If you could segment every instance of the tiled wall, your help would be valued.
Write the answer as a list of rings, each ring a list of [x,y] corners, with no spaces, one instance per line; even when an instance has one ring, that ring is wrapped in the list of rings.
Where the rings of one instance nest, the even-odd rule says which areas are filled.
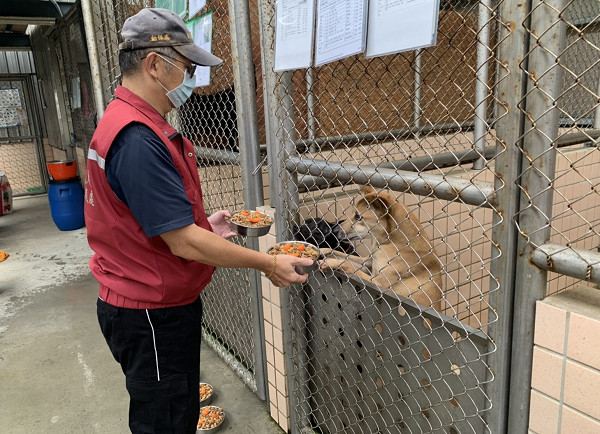
[[[537,302],[534,343],[535,341],[531,391],[529,433],[544,434],[600,434],[600,290],[588,287],[578,287],[549,297]]]
[[[269,395],[269,405],[271,417],[287,432],[289,427],[289,406],[286,371],[284,361],[283,332],[280,295],[281,290],[271,284],[269,279],[262,275],[262,298],[264,321],[268,387]],[[259,238],[259,248],[261,252],[265,252],[276,243],[275,225],[273,225],[268,235]],[[274,218],[275,209],[268,207],[260,207],[256,209]]]

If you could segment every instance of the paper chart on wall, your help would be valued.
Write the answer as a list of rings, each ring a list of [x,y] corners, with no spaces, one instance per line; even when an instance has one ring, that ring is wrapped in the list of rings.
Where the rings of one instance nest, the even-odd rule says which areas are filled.
[[[368,31],[366,53],[366,57],[373,57],[435,45],[437,36],[439,0],[370,0],[368,18]]]
[[[318,66],[363,52],[365,48],[366,38],[366,24],[367,0],[318,0],[317,9],[317,21],[315,59],[315,65]]]
[[[276,8],[276,32],[274,70],[279,71],[310,67],[312,63],[314,16],[315,11],[314,4],[314,0],[278,0]]]
[[[201,11],[206,5],[206,0],[189,0],[189,9],[188,13],[190,18],[194,17],[197,13]]]
[[[212,42],[213,11],[211,10],[188,22],[186,24],[192,35],[194,43],[209,53],[211,52]],[[210,85],[210,72],[211,68],[207,66],[198,66],[195,73],[196,83],[196,87],[201,87]]]

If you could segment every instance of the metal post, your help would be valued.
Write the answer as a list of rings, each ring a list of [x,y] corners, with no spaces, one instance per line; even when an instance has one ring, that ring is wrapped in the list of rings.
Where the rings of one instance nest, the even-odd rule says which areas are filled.
[[[256,169],[260,167],[260,153],[258,133],[258,124],[254,70],[252,55],[250,20],[250,14],[247,0],[229,0],[229,13],[234,79],[234,87],[238,128],[239,152],[245,206],[251,210],[264,204],[263,192],[262,171]],[[255,364],[255,378],[258,398],[265,400],[267,396],[267,371],[262,303],[262,284],[259,270],[249,270],[251,303],[253,315],[254,354]],[[254,238],[247,238],[247,247],[258,251],[258,240]]]
[[[294,103],[288,92],[291,92],[292,72],[274,73],[275,11],[275,3],[271,0],[258,0],[259,14],[261,47],[265,108],[266,137],[270,170],[269,175],[271,199],[271,205],[276,208],[275,221],[277,232],[277,239],[281,240],[288,236],[289,230],[287,226],[289,221],[291,202],[286,203],[284,196],[285,189],[289,184],[288,173],[285,169],[285,158],[291,153],[295,153],[294,136],[294,125],[290,105]],[[288,290],[284,288],[280,293],[282,308],[283,334],[289,398],[290,420],[290,427],[292,434],[298,433],[297,405],[310,406],[307,402],[298,403],[295,396],[293,362],[290,357],[292,353],[290,300]],[[309,388],[307,379],[301,378],[299,387]],[[302,360],[297,360],[298,365],[302,368],[306,362]],[[310,415],[310,408],[302,414]],[[306,351],[300,351],[301,355]],[[303,420],[302,425],[307,423]]]
[[[594,120],[594,128],[596,129],[600,129],[600,104],[599,102],[596,106]],[[598,83],[597,92],[596,96],[598,97],[600,94],[600,78],[599,76]]]
[[[479,151],[482,156],[474,163],[473,168],[476,170],[482,170],[486,161],[484,157],[484,152],[486,145],[488,110],[487,95],[488,97],[488,72],[489,68],[488,59],[490,55],[490,40],[491,0],[480,0],[479,6],[478,21],[479,30],[477,40],[477,58],[475,102],[475,110],[474,145],[475,149]]]
[[[421,88],[422,82],[421,78],[422,58],[422,50],[418,48],[415,52],[415,61],[414,82],[413,121],[413,127],[415,131],[415,137],[419,137],[420,121],[422,112],[421,111]]]
[[[515,279],[517,232],[512,218],[517,214],[519,202],[519,190],[516,186],[522,155],[518,146],[522,136],[524,118],[519,106],[525,90],[526,77],[520,66],[525,59],[528,43],[527,33],[521,24],[526,20],[529,10],[528,2],[517,8],[510,2],[502,2],[498,8],[499,13],[498,40],[503,42],[499,45],[496,76],[498,84],[496,88],[496,97],[498,101],[495,108],[496,128],[496,148],[494,189],[497,195],[497,205],[493,214],[492,237],[490,297],[490,314],[488,332],[491,339],[490,350],[487,361],[493,376],[486,385],[486,392],[493,405],[486,415],[486,420],[493,434],[507,434],[508,407],[510,379],[512,313],[515,288]]]
[[[93,23],[91,0],[81,0],[81,6],[83,17],[86,43],[87,45],[92,82],[94,93],[94,97],[96,109],[96,115],[98,120],[103,116],[105,107],[102,83],[100,74],[100,70],[96,39],[94,21]]]
[[[566,40],[566,27],[559,14],[563,11],[566,0],[534,0],[531,12],[531,37],[528,72],[529,78],[527,94],[527,119],[523,139],[523,158],[521,182],[521,203],[518,218],[519,232],[523,235],[518,241],[514,311],[508,429],[508,433],[524,433],[528,430],[536,300],[542,299],[545,295],[547,283],[547,272],[536,267],[531,263],[533,251],[549,240],[553,197],[552,182],[554,178],[556,154],[553,146],[558,135],[559,117],[556,101],[560,91],[561,69],[558,57]]]
[[[316,127],[315,126],[316,122],[314,111],[315,104],[314,91],[314,70],[310,66],[306,72],[307,101],[307,116],[308,140],[314,140]],[[318,150],[314,144],[310,148],[310,152],[315,152]]]

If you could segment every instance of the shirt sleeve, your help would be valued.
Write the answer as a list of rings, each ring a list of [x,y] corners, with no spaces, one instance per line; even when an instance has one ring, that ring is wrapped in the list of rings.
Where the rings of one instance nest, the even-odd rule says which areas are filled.
[[[169,150],[150,128],[142,124],[132,123],[125,127],[116,137],[107,156],[105,169],[108,181],[117,197],[127,205],[147,236],[153,237],[194,223],[192,206],[187,197],[181,177],[174,164]]]

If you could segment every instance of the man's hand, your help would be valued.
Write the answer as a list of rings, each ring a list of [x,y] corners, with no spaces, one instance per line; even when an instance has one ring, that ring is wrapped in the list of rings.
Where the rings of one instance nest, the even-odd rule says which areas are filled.
[[[220,210],[211,215],[208,219],[209,223],[210,223],[214,233],[226,239],[239,235],[234,231],[234,227],[224,218],[230,218],[231,214],[226,210]]]
[[[272,273],[269,278],[274,285],[278,287],[285,287],[295,283],[304,283],[308,278],[308,274],[299,274],[296,270],[296,266],[310,267],[314,262],[314,260],[307,258],[299,258],[287,255],[277,255],[273,257],[274,259]],[[265,271],[265,273],[271,273],[271,271]]]

